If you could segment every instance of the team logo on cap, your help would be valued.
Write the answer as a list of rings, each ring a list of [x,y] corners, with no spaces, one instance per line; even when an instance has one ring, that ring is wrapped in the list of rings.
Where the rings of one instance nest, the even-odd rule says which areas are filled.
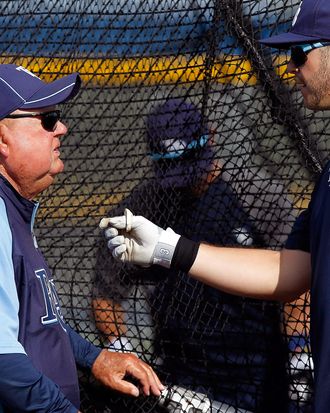
[[[27,69],[21,66],[20,66],[16,67],[17,72],[18,71],[22,71],[36,78],[38,78],[37,76]]]
[[[292,28],[295,25],[299,14],[301,10],[301,8],[303,1],[301,1],[297,11],[294,16],[292,23]]]

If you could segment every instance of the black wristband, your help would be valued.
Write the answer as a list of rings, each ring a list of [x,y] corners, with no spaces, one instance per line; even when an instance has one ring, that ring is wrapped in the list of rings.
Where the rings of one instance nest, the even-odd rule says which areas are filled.
[[[193,241],[181,236],[178,241],[171,261],[171,268],[183,271],[187,273],[189,272],[196,258],[200,244],[201,243]]]

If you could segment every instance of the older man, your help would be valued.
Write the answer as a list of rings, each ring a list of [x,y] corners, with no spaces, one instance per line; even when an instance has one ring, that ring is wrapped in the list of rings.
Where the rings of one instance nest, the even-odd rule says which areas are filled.
[[[61,121],[61,113],[55,106],[74,97],[79,90],[81,81],[78,74],[73,74],[47,84],[24,68],[13,65],[0,65],[0,288],[0,311],[1,315],[0,332],[0,402],[6,412],[77,412],[79,408],[79,393],[76,364],[90,368],[97,379],[113,389],[135,396],[139,394],[138,387],[123,379],[126,374],[133,376],[139,381],[144,393],[158,395],[163,388],[158,378],[151,368],[134,356],[101,351],[76,333],[66,324],[62,316],[58,299],[51,273],[39,248],[33,230],[34,221],[39,204],[33,200],[38,194],[51,185],[58,173],[62,172],[64,166],[60,156],[60,140],[67,132],[67,127]]]

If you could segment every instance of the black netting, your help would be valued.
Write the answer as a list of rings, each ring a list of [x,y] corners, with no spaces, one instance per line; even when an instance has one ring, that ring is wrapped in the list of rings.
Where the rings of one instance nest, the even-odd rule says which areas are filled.
[[[183,273],[169,275],[164,269],[141,270],[117,264],[110,259],[98,227],[99,219],[107,214],[122,213],[125,205],[164,226],[170,226],[191,238],[229,246],[251,245],[276,249],[282,246],[299,211],[307,205],[315,180],[328,152],[328,114],[312,112],[303,108],[300,92],[294,89],[294,81],[284,72],[288,56],[260,45],[257,39],[288,29],[300,0],[117,0],[45,0],[31,1],[1,0],[0,37],[2,49],[1,63],[21,63],[48,81],[74,71],[81,72],[83,89],[74,102],[65,105],[65,120],[71,132],[62,139],[61,151],[66,170],[42,196],[38,222],[39,245],[53,270],[66,319],[77,331],[97,345],[130,349],[152,365],[172,391],[161,404],[154,398],[132,400],[104,390],[84,371],[80,371],[83,412],[156,412],[203,411],[222,412],[309,412],[312,396],[312,365],[309,342],[309,296],[284,306],[226,295],[196,282]],[[172,99],[196,107],[200,115],[191,150],[180,158],[153,160],[148,153],[164,154],[174,143],[169,131],[173,123],[157,131],[166,141],[165,148],[150,148],[146,127],[150,114]],[[188,410],[192,399],[198,408]],[[185,141],[190,124],[180,138]]]

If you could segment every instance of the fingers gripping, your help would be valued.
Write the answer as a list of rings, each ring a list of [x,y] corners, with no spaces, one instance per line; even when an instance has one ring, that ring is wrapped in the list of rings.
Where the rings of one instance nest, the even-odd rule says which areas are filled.
[[[132,223],[134,215],[133,214],[130,210],[126,208],[124,211],[124,216],[121,216],[109,218],[102,218],[99,224],[100,229],[107,229],[110,225],[111,229],[116,228],[120,230],[124,230],[127,232],[131,231],[132,227]],[[107,235],[107,231],[105,234]]]
[[[129,209],[125,209],[123,216],[116,217],[112,218],[103,218],[100,222],[99,227],[105,230],[104,233],[105,236],[108,241],[107,244],[109,249],[114,257],[124,261],[126,257],[124,253],[126,252],[127,248],[125,241],[125,236],[120,234],[124,234],[130,232],[132,228],[133,214]]]
[[[126,226],[126,220],[125,216],[119,216],[115,217],[107,218],[102,218],[99,224],[100,229],[105,229],[109,227],[113,227],[116,228],[120,230],[125,230]]]
[[[102,218],[99,224],[99,228],[102,229],[106,229],[108,226],[110,222],[110,218]]]
[[[127,251],[127,247],[126,244],[121,244],[112,250],[112,254],[114,258],[117,258],[124,262],[127,257],[126,256],[124,253]]]
[[[119,233],[117,229],[112,227],[107,228],[104,232],[104,234],[107,239],[111,239],[117,236],[118,236]]]
[[[114,257],[124,262],[130,262],[144,267],[148,267],[154,263],[169,267],[170,259],[154,261],[154,252],[162,233],[167,232],[142,216],[134,216],[132,212],[126,208],[123,215],[110,218],[105,218],[100,221],[100,228],[105,229],[104,234],[108,241],[108,247],[111,251]],[[165,239],[163,242],[167,249],[173,245]],[[164,251],[165,247],[161,245],[159,248],[160,251]]]

